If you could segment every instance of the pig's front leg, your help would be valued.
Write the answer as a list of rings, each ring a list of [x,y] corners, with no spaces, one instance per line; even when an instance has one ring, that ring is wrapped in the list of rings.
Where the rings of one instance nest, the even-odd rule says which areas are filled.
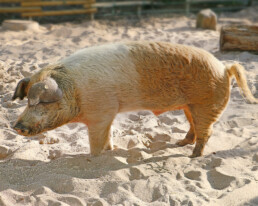
[[[96,121],[92,124],[88,124],[89,139],[91,152],[92,155],[98,155],[104,150],[112,150],[113,148],[110,132],[111,125],[114,118],[114,116],[110,117],[104,119],[106,120]]]

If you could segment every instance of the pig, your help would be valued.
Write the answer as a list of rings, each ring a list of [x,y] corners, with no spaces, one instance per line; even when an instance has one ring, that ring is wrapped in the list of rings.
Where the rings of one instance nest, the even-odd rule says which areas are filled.
[[[257,99],[253,96],[247,85],[244,68],[238,63],[225,66],[210,53],[202,49],[189,46],[164,42],[122,42],[90,47],[81,50],[61,60],[47,66],[30,77],[22,80],[18,83],[12,99],[28,97],[28,104],[24,111],[18,118],[13,127],[20,135],[30,136],[54,129],[67,123],[81,122],[88,126],[91,155],[99,155],[102,151],[113,149],[110,133],[111,124],[117,113],[139,110],[151,110],[155,115],[174,110],[183,110],[190,125],[190,129],[183,140],[178,141],[176,145],[183,146],[196,143],[191,157],[202,156],[205,145],[212,134],[213,126],[228,103],[230,92],[231,78],[235,77],[238,85],[249,103],[258,103]]]

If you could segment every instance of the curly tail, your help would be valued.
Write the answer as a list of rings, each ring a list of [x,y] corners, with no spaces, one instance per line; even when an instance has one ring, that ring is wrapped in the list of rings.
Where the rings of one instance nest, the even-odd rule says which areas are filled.
[[[248,103],[254,104],[258,104],[258,99],[255,98],[252,94],[247,84],[246,75],[245,76],[245,71],[244,67],[237,63],[232,65],[226,66],[226,68],[227,72],[230,78],[233,74],[236,79],[237,83],[241,90],[244,96],[248,101]]]

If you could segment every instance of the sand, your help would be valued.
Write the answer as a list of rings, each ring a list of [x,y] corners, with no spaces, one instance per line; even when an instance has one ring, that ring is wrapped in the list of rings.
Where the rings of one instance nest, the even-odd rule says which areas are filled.
[[[74,206],[81,205],[97,206],[106,205],[151,205],[155,206],[170,205],[205,206],[209,205],[228,206],[244,205],[249,206],[258,205],[258,105],[247,104],[240,94],[237,85],[233,82],[231,97],[229,104],[218,122],[214,126],[214,133],[207,144],[203,157],[189,159],[194,146],[176,147],[175,142],[184,137],[189,128],[187,121],[182,111],[173,111],[157,116],[148,111],[139,111],[121,114],[117,115],[112,127],[113,140],[116,147],[115,151],[108,151],[97,157],[92,157],[89,153],[89,145],[87,129],[83,124],[69,124],[43,134],[28,138],[19,135],[10,127],[26,106],[27,100],[11,102],[11,98],[16,85],[19,80],[32,74],[48,64],[69,55],[79,49],[93,45],[126,40],[159,40],[196,46],[208,50],[225,63],[240,62],[247,70],[248,83],[254,95],[258,98],[258,56],[248,52],[234,52],[220,53],[219,48],[219,31],[195,29],[195,17],[174,16],[170,17],[152,17],[135,20],[131,19],[86,21],[78,23],[43,24],[37,31],[10,31],[0,28],[0,177],[0,206],[27,205],[70,205]],[[235,14],[222,14],[219,18],[219,26],[229,23],[239,23],[251,24],[257,22],[257,8],[251,8]]]

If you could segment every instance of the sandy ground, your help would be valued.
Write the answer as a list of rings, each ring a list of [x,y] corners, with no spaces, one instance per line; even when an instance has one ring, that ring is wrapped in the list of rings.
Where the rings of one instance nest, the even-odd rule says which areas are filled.
[[[254,95],[258,98],[258,56],[248,52],[236,52],[220,53],[219,48],[219,31],[214,31],[195,29],[195,18],[179,17],[152,17],[139,20],[97,20],[92,22],[52,24],[41,25],[39,31],[6,31],[0,28],[0,176],[0,205],[70,205],[74,206],[85,205],[99,206],[104,205],[151,205],[155,206],[170,205],[205,206],[209,205],[228,206],[244,205],[249,206],[258,205],[258,106],[245,103],[238,90],[237,86],[233,82],[231,98],[227,108],[218,122],[214,125],[214,132],[207,145],[203,157],[193,159],[189,158],[194,146],[176,147],[175,142],[179,139],[184,138],[189,126],[182,111],[167,112],[157,117],[148,111],[140,111],[118,115],[114,122],[112,134],[117,150],[106,152],[98,157],[90,157],[87,129],[83,124],[70,124],[31,138],[22,137],[10,128],[12,124],[25,107],[27,100],[11,102],[11,98],[16,85],[19,80],[32,74],[49,63],[56,61],[70,54],[79,49],[93,45],[124,40],[159,40],[196,46],[208,50],[225,63],[237,61],[244,65],[247,71],[248,83]],[[234,22],[249,24],[257,22],[257,7],[236,14],[220,15],[220,25]]]

